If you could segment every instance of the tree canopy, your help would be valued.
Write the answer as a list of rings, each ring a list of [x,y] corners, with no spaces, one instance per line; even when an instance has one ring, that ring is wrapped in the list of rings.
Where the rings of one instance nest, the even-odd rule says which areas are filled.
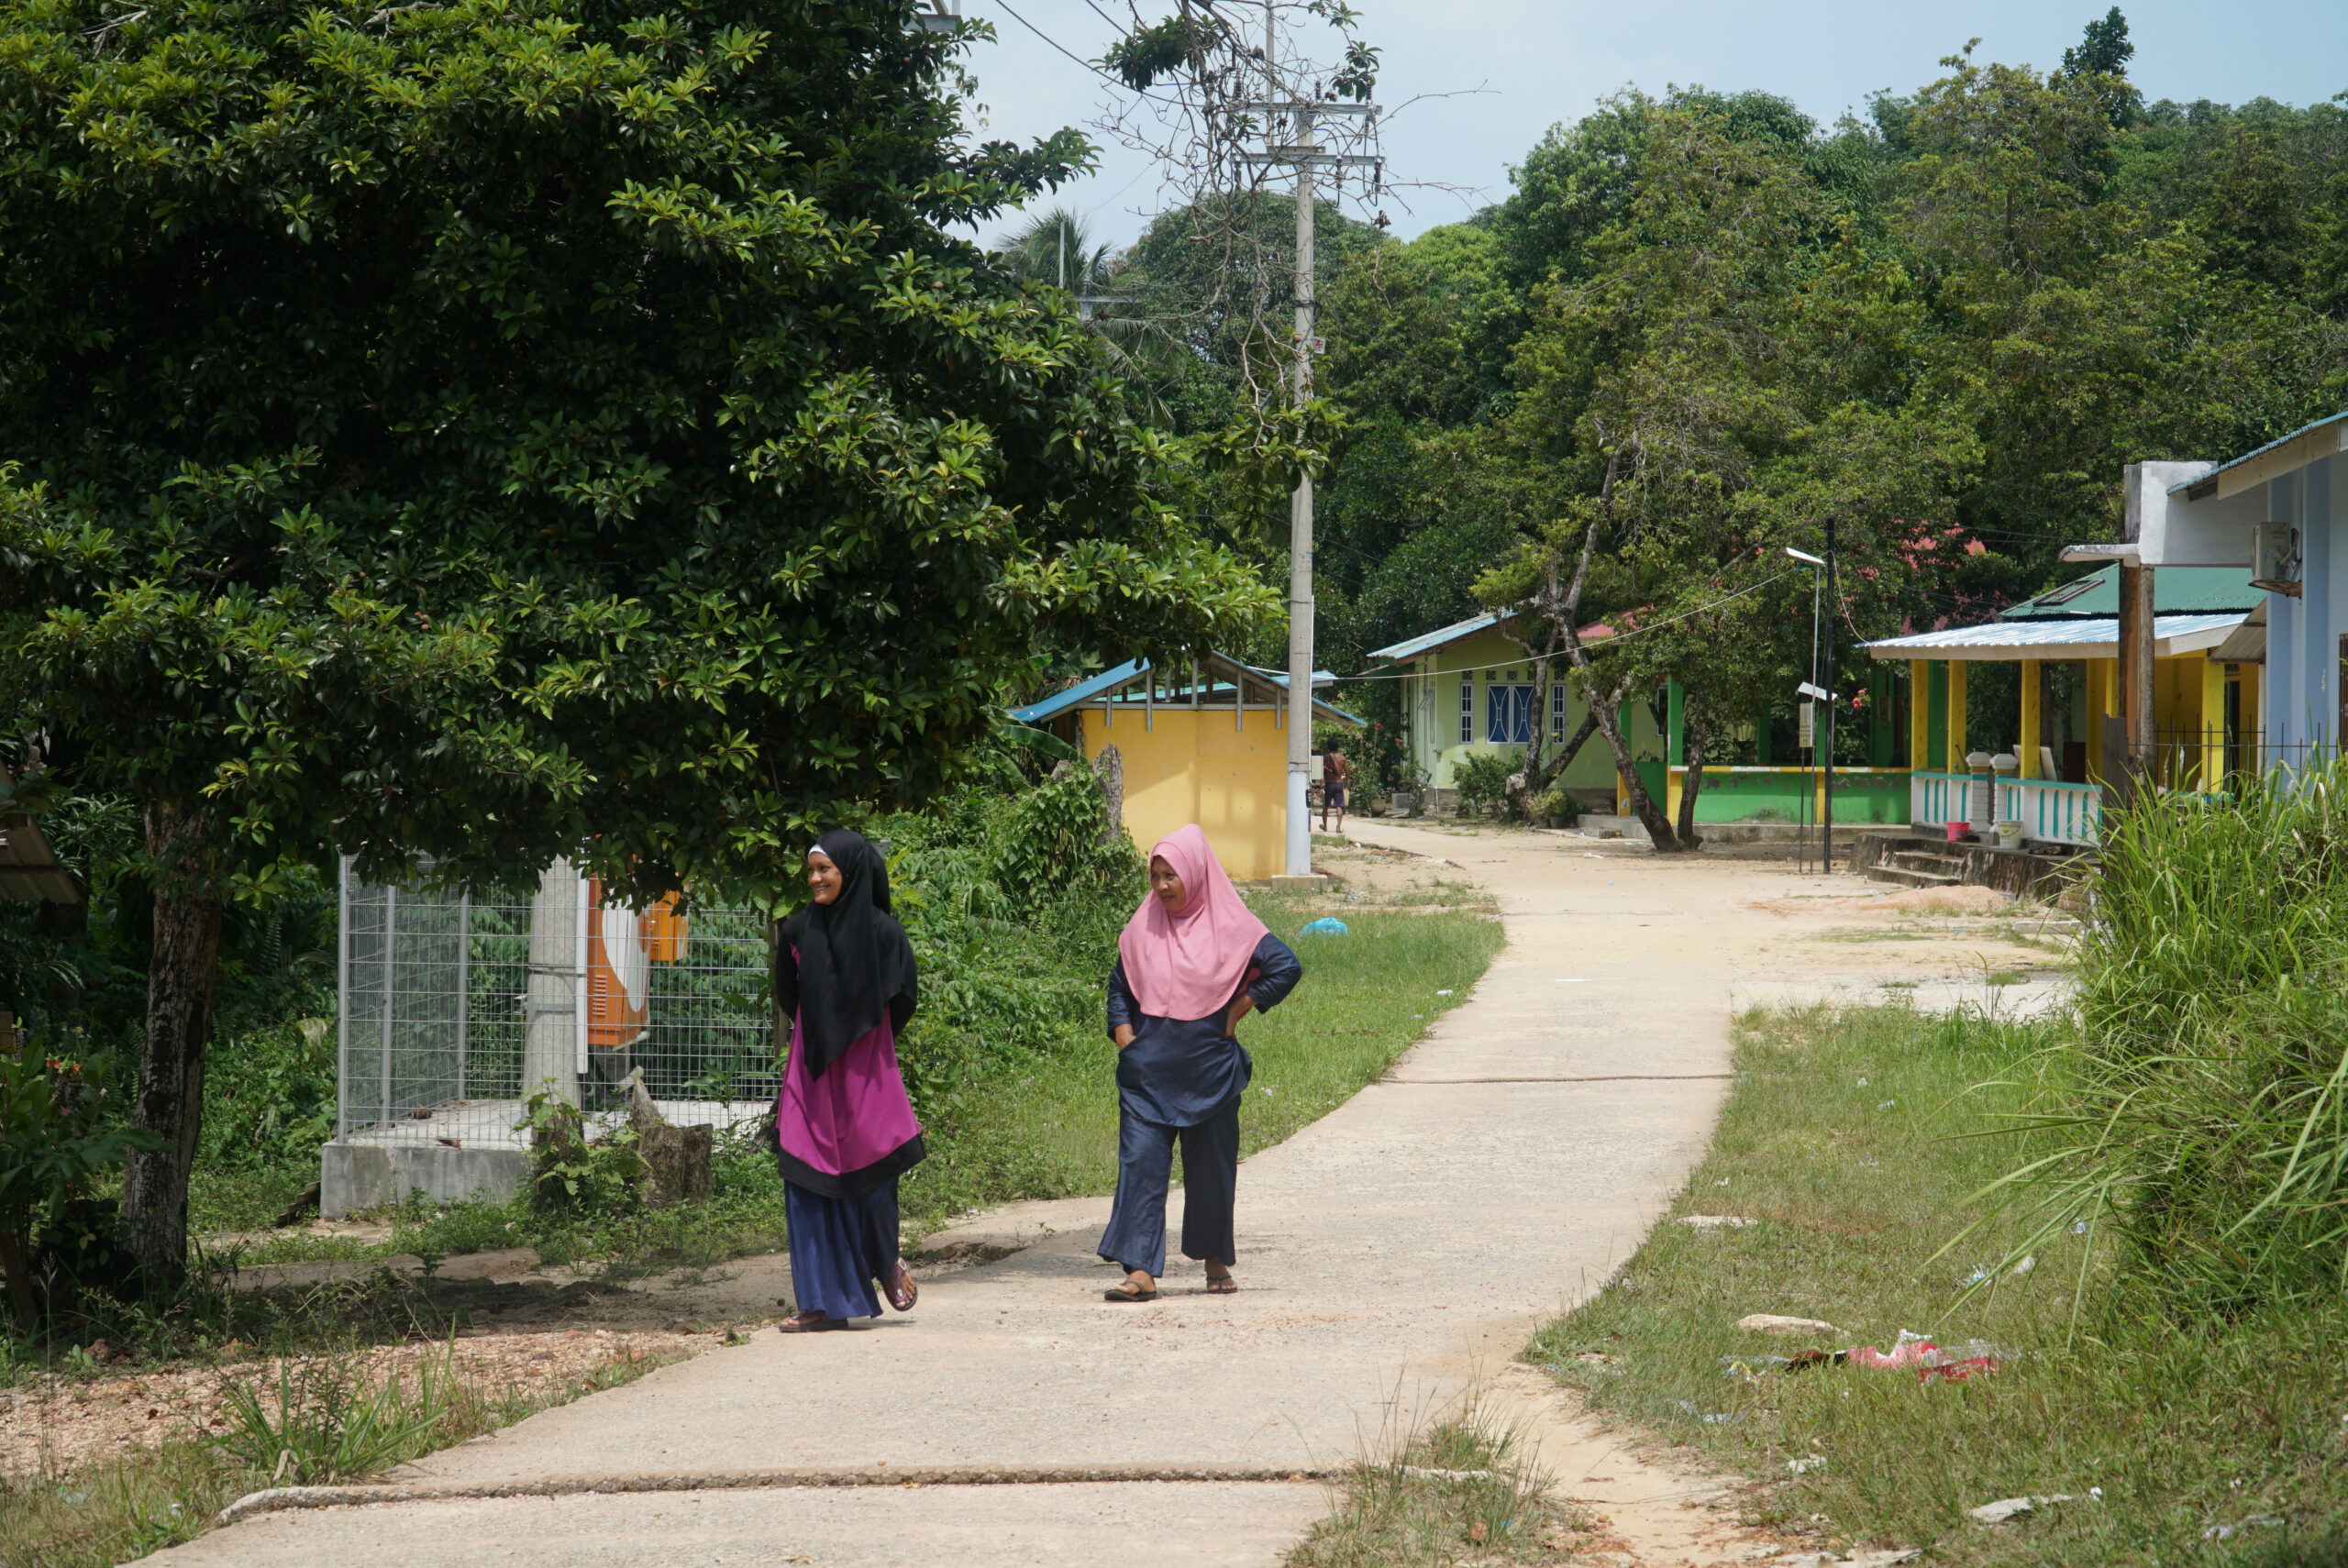
[[[168,1146],[133,1161],[126,1205],[150,1276],[176,1278],[222,899],[238,873],[335,846],[385,877],[430,854],[443,877],[510,883],[569,852],[624,888],[771,892],[794,873],[810,828],[938,789],[1056,642],[1118,654],[1240,634],[1271,595],[1187,521],[1183,454],[1132,414],[1124,389],[1065,296],[1021,288],[949,230],[1060,183],[1090,156],[1073,131],[1024,148],[965,138],[956,55],[977,24],[927,31],[909,1],[459,0],[408,6],[167,0],[130,12],[89,0],[0,4],[0,452],[17,487],[0,513],[0,678],[15,734],[39,734],[45,774],[138,800],[156,880],[156,942],[138,1115]]]

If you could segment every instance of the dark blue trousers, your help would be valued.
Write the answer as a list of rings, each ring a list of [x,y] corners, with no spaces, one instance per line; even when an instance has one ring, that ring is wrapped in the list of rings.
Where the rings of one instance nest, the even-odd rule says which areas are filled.
[[[1234,1216],[1240,1132],[1236,1102],[1206,1122],[1177,1129],[1122,1112],[1120,1132],[1120,1174],[1112,1216],[1098,1245],[1098,1254],[1128,1269],[1163,1275],[1166,1252],[1166,1210],[1173,1150],[1179,1140],[1184,1170],[1185,1210],[1181,1239],[1182,1254],[1195,1260],[1215,1259],[1235,1266]]]
[[[897,1179],[893,1178],[859,1198],[828,1198],[786,1181],[787,1237],[795,1306],[799,1311],[819,1311],[842,1319],[881,1315],[873,1282],[893,1280],[899,1265],[899,1212]]]

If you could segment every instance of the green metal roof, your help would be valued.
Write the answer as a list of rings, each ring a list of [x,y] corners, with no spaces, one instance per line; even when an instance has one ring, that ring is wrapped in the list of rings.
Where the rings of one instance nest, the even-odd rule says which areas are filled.
[[[2251,611],[2264,602],[2265,592],[2250,586],[2247,567],[2168,567],[2154,569],[2155,614],[2200,614]],[[2118,566],[2114,564],[2000,612],[1999,620],[2038,620],[2110,617],[2119,614]]]

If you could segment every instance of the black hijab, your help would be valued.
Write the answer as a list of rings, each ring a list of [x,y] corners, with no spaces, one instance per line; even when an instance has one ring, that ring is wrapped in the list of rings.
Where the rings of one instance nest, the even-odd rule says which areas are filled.
[[[840,893],[831,904],[811,904],[783,922],[784,944],[777,947],[774,991],[778,1006],[800,1016],[805,1075],[813,1080],[887,1015],[900,1031],[914,1013],[917,992],[916,966],[906,932],[892,915],[886,865],[878,850],[858,833],[836,829],[822,835],[814,848],[836,865],[841,875]]]

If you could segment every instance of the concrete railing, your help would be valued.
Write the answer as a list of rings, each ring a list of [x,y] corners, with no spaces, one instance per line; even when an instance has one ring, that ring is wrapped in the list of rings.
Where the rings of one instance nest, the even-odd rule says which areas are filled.
[[[2026,838],[2089,847],[2097,845],[2101,788],[2095,785],[2008,778],[1996,780],[1996,820],[2019,820]],[[1911,822],[1934,826],[1970,820],[1971,790],[1983,787],[1973,774],[1917,771],[1911,775]]]

